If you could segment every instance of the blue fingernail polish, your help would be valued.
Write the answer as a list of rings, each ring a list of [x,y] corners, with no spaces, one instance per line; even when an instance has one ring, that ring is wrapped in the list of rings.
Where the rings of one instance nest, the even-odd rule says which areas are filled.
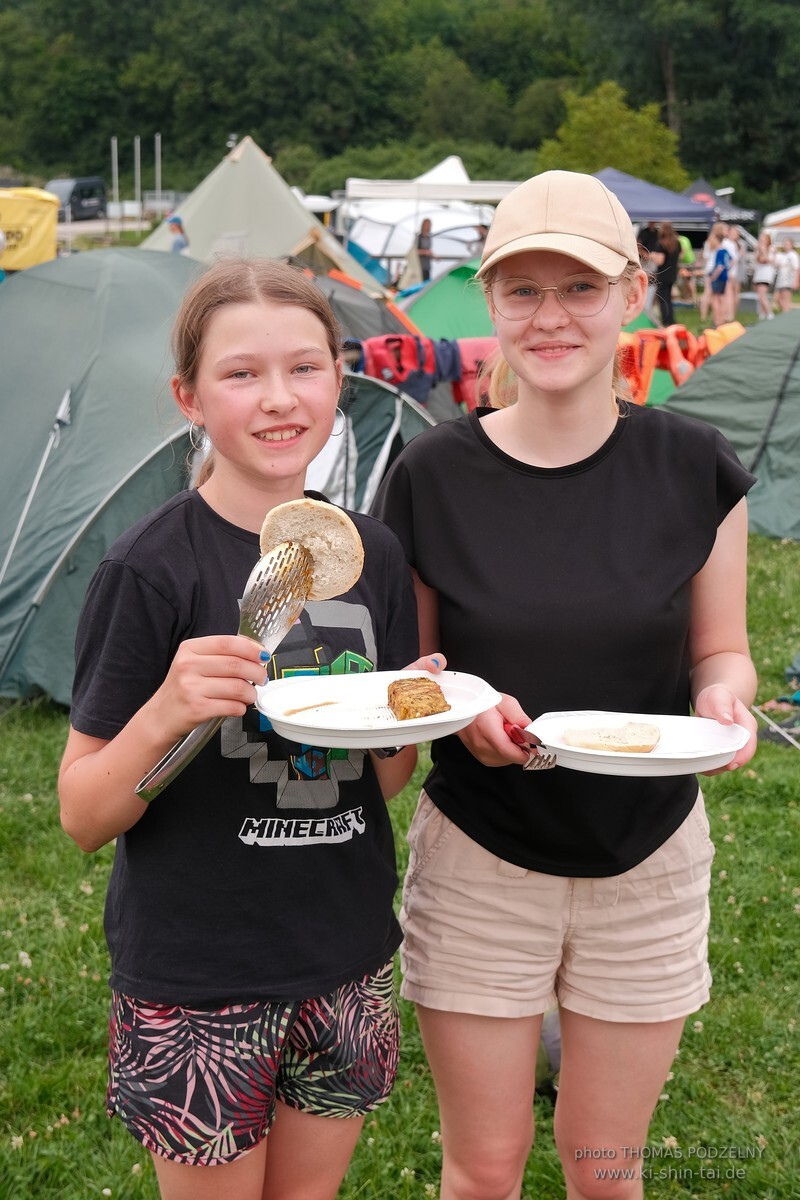
[[[262,650],[259,657],[261,662],[266,663],[270,661],[271,657],[270,652],[266,650]]]
[[[432,656],[432,661],[436,667],[440,667],[440,661],[438,657],[434,656]]]

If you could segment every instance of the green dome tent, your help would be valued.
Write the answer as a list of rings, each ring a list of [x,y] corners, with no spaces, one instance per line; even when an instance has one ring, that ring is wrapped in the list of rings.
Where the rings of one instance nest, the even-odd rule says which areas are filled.
[[[321,492],[334,503],[352,510],[368,512],[383,477],[403,446],[418,434],[437,422],[421,405],[389,383],[358,373],[346,374],[341,405],[347,419],[346,434],[332,436],[309,468],[306,481],[307,487]]]
[[[675,390],[664,403],[663,409],[693,416],[714,425],[730,440],[744,465],[758,477],[748,497],[750,530],[773,537],[800,540],[800,310],[792,310],[772,320],[749,328],[746,333],[703,362],[685,384]]]
[[[71,255],[15,274],[0,287],[0,388],[5,436],[0,444],[0,696],[23,699],[43,692],[61,703],[69,703],[73,669],[73,640],[77,615],[90,576],[109,544],[130,524],[185,485],[188,427],[172,401],[168,385],[173,366],[168,341],[172,320],[187,285],[203,267],[186,257],[131,249],[106,249]]]
[[[492,336],[493,330],[482,287],[473,280],[480,264],[478,257],[460,262],[400,302],[404,310],[427,337],[451,339]]]

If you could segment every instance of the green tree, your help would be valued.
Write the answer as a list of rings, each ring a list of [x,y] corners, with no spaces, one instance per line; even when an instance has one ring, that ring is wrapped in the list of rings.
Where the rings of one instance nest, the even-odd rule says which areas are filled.
[[[528,85],[514,105],[510,141],[515,148],[537,147],[546,139],[554,136],[567,115],[564,93],[575,86],[575,80],[571,78],[558,79],[542,78]]]
[[[690,181],[677,156],[677,136],[660,121],[658,104],[648,104],[637,110],[629,108],[625,101],[625,94],[618,84],[607,81],[586,97],[572,92],[565,93],[567,118],[554,137],[542,143],[537,156],[539,170],[560,169],[594,172],[605,167],[613,167],[673,190],[681,190]]]
[[[742,186],[736,198],[751,204],[761,197],[781,195],[781,203],[792,203],[800,186],[800,159],[786,151],[800,140],[800,110],[789,102],[800,59],[800,7],[795,0],[641,0],[633,12],[626,0],[552,0],[553,6],[566,19],[584,22],[584,59],[588,76],[595,83],[612,78],[624,87],[634,106],[657,102],[667,124],[678,134],[681,160],[692,173],[716,180],[733,171],[741,174]]]

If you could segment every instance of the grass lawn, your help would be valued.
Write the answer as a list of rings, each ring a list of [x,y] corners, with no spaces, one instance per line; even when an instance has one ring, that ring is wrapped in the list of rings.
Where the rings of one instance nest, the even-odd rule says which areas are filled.
[[[46,704],[10,707],[0,714],[0,1200],[85,1200],[105,1196],[154,1200],[158,1194],[149,1157],[103,1108],[107,1000],[107,958],[102,929],[103,898],[113,855],[111,846],[86,857],[61,832],[57,817],[56,772],[68,722],[64,712]],[[764,742],[750,768],[703,781],[717,855],[713,872],[710,949],[714,986],[711,1004],[687,1020],[683,1041],[651,1128],[648,1195],[669,1199],[728,1195],[733,1200],[789,1200],[800,1195],[800,1157],[797,1138],[798,1004],[800,893],[800,826],[798,804],[800,756],[792,746]],[[437,1196],[441,1152],[435,1096],[410,1007],[403,1005],[404,1036],[399,1081],[390,1101],[368,1122],[340,1194],[344,1200]],[[800,648],[800,545],[753,536],[751,540],[749,620],[761,702],[787,690],[783,672]],[[537,1147],[529,1161],[523,1195],[531,1200],[563,1200],[561,1173],[552,1143],[552,1101],[542,1096],[536,1101]],[[425,749],[415,780],[392,805],[401,870],[405,863],[404,836],[427,761]]]

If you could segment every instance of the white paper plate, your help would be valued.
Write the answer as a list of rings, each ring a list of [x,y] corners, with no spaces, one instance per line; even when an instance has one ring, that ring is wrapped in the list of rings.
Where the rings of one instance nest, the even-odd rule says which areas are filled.
[[[540,738],[549,751],[555,752],[558,766],[591,773],[621,776],[671,776],[711,770],[726,765],[749,739],[749,732],[737,724],[726,726],[707,718],[683,716],[581,710],[545,713],[526,727]],[[648,753],[632,753],[592,750],[585,750],[563,742],[563,731],[601,725],[606,726],[623,725],[628,721],[639,721],[657,725],[661,732],[661,738],[654,750]]]
[[[464,673],[444,671],[434,675],[424,671],[407,670],[331,676],[306,675],[270,682],[257,689],[257,707],[270,721],[276,732],[294,741],[326,748],[373,748],[415,744],[453,733],[469,724],[475,717],[500,702],[501,695],[478,677]],[[451,708],[446,712],[415,720],[397,721],[387,704],[387,689],[390,681],[406,677],[426,677],[438,682]]]

